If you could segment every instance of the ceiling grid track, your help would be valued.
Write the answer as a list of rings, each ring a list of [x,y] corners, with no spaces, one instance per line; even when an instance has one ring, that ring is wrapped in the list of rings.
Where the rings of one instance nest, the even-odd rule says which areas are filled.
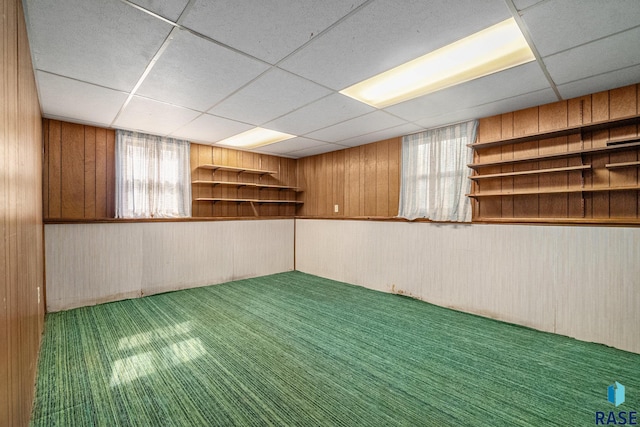
[[[559,91],[540,54],[534,43],[527,26],[512,0],[505,0],[505,2],[524,37],[535,57],[537,63],[548,81],[550,86],[557,97],[558,101],[564,100]]]

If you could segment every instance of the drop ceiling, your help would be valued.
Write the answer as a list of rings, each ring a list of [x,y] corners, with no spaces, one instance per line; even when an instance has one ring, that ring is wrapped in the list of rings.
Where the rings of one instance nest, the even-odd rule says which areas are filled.
[[[228,137],[258,126],[294,135],[298,137],[266,146],[253,151],[298,158],[356,146],[465,120],[484,117],[640,82],[640,0],[293,0],[60,0],[54,1],[24,0],[29,37],[42,111],[45,117],[111,128],[127,129],[214,145]],[[537,56],[534,62],[378,110],[340,94],[340,90],[511,17],[515,18]]]

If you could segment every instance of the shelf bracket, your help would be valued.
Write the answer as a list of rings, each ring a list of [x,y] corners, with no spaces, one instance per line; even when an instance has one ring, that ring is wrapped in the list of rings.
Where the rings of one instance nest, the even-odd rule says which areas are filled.
[[[252,208],[254,215],[254,216],[259,217],[258,211],[257,210],[255,206],[253,201],[250,201],[250,204]]]

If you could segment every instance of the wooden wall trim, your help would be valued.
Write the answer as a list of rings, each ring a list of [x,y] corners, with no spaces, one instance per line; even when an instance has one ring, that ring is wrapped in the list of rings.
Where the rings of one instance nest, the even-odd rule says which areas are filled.
[[[169,223],[182,222],[205,222],[228,221],[241,221],[264,220],[294,219],[294,216],[265,216],[263,217],[249,216],[243,217],[201,217],[179,218],[106,218],[84,219],[51,219],[43,221],[46,224],[99,224],[110,223],[114,224],[123,223],[160,223],[165,222]]]

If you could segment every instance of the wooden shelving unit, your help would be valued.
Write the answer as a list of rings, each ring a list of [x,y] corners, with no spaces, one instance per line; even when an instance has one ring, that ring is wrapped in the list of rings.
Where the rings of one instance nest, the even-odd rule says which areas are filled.
[[[192,181],[192,185],[209,185],[215,187],[219,186],[230,187],[234,187],[238,189],[238,194],[240,194],[240,189],[245,188],[257,189],[259,194],[261,190],[272,190],[285,191],[293,193],[297,193],[303,191],[298,187],[276,184],[265,184],[258,182],[233,181],[200,179]],[[237,197],[196,197],[194,200],[198,202],[225,203],[249,203],[255,216],[259,216],[255,205],[266,204],[294,205],[297,206],[304,203],[294,199],[265,199],[253,197],[247,197],[243,198]],[[260,175],[260,182],[263,176],[267,175],[271,176],[277,174],[277,171],[262,169],[246,168],[214,164],[204,164],[197,167],[201,169],[211,170],[213,175],[217,172],[228,172],[237,173],[238,175],[245,174]]]
[[[222,165],[210,164],[206,164],[198,166],[203,169],[209,169],[214,171],[224,171],[241,173],[245,173],[263,175],[272,175],[277,174],[277,171],[273,171],[257,169],[236,167]]]
[[[206,180],[194,180],[191,184],[198,184],[218,186],[229,186],[238,188],[245,187],[249,187],[261,189],[270,189],[287,190],[291,190],[297,192],[302,191],[297,187],[279,185],[261,184],[242,182],[217,181],[213,180],[210,181]]]
[[[469,179],[477,181],[477,180],[497,178],[529,175],[551,173],[557,173],[562,172],[583,170],[590,169],[592,165],[583,165],[579,166],[565,167],[558,168],[538,169],[523,171],[500,173],[493,174],[475,175],[469,177]]]
[[[474,220],[508,222],[544,222],[551,218],[555,221],[580,221],[574,217],[581,215],[584,220],[596,222],[603,215],[603,223],[639,223],[640,205],[640,172],[631,170],[640,167],[640,114],[626,116],[563,128],[494,140],[490,139],[468,145],[475,151],[474,162],[467,165],[473,172],[469,178],[473,183],[472,190],[467,196],[474,200]],[[548,153],[534,154],[544,146]],[[567,218],[558,218],[558,212],[566,212]],[[500,131],[490,131],[488,135],[500,135]],[[534,120],[543,120],[534,115]],[[557,195],[568,195],[559,199]],[[526,218],[530,213],[533,218]],[[562,205],[554,207],[557,202]]]
[[[636,167],[640,166],[640,161],[632,161],[634,162],[629,162],[613,163],[607,164],[604,166],[608,169],[614,169],[629,168]]]
[[[640,190],[640,186],[626,186],[622,187],[604,187],[600,188],[588,187],[570,188],[562,189],[532,190],[497,192],[492,192],[474,193],[466,194],[466,196],[474,198],[485,197],[494,197],[509,196],[528,195],[551,194],[585,193],[592,192],[625,191],[635,191]]]
[[[574,134],[590,132],[616,127],[620,127],[632,125],[640,123],[640,115],[632,115],[611,120],[599,121],[586,124],[571,126],[565,128],[535,133],[479,143],[469,144],[467,145],[475,150],[495,147],[510,144],[515,144],[544,139],[554,138]],[[635,139],[638,140],[637,136]]]
[[[259,204],[263,203],[288,204],[302,204],[302,201],[292,200],[276,200],[254,199],[244,199],[222,198],[196,198],[197,201],[222,202],[248,203],[254,203]]]
[[[495,166],[508,165],[520,163],[533,162],[548,160],[554,160],[600,153],[609,152],[613,152],[627,150],[640,147],[640,142],[632,142],[634,143],[629,143],[606,146],[565,152],[553,153],[541,155],[497,161],[477,163],[467,164],[468,167],[475,170],[482,168]]]

